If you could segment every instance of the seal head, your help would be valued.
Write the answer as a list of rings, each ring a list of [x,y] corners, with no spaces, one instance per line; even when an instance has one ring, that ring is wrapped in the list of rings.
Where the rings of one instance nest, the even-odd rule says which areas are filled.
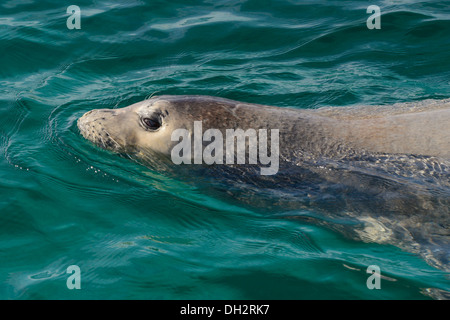
[[[95,109],[84,114],[78,121],[78,127],[83,137],[91,141],[100,147],[120,154],[137,155],[140,159],[145,158],[151,154],[161,154],[165,156],[170,156],[171,150],[178,142],[171,139],[172,132],[177,129],[186,129],[191,136],[194,131],[194,121],[202,121],[203,131],[211,128],[219,130],[225,135],[227,129],[253,129],[286,127],[286,118],[293,118],[285,113],[293,112],[278,108],[252,104],[246,104],[226,99],[204,96],[159,96],[119,109]],[[270,116],[267,112],[275,112],[272,117],[273,121],[267,121]],[[295,130],[284,130],[288,132],[295,132]]]

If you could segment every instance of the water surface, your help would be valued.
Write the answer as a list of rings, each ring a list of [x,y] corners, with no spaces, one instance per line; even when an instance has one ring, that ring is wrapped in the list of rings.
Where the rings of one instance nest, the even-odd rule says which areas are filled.
[[[450,7],[447,1],[378,1],[382,13],[380,30],[367,30],[367,2],[357,1],[76,1],[81,10],[81,30],[67,30],[67,4],[55,0],[39,1],[10,1],[0,3],[0,164],[0,299],[385,299],[428,299],[431,291],[450,290],[449,279],[445,272],[428,264],[421,256],[392,245],[354,240],[320,223],[290,218],[306,212],[274,212],[215,195],[184,180],[169,176],[95,147],[81,137],[76,126],[77,117],[94,108],[119,108],[141,100],[153,94],[204,94],[281,107],[312,108],[327,106],[369,105],[448,98],[450,89]],[[383,277],[380,290],[369,290],[366,285],[368,265],[379,265]],[[69,265],[78,265],[81,270],[81,290],[69,290],[66,285]],[[313,206],[307,214],[315,215]]]

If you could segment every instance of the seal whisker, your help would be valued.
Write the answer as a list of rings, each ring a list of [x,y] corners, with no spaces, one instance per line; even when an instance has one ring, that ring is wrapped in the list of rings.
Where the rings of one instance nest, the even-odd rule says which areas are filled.
[[[115,143],[115,145],[116,149],[121,146],[120,145],[117,141],[116,142],[110,133],[105,129],[104,130],[106,134],[107,134],[109,139],[113,142]]]
[[[104,149],[106,149],[106,145],[104,141],[102,136],[100,134],[99,136],[100,140],[102,143]]]
[[[151,99],[156,93],[161,92],[159,91],[154,91],[154,92],[147,96],[146,96],[145,100]]]

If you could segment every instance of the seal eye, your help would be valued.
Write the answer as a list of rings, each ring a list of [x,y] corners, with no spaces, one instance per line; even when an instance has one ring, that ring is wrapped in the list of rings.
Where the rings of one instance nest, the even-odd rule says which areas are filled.
[[[159,120],[158,119],[144,118],[142,120],[143,124],[144,122],[145,127],[151,130],[156,130],[160,128],[161,124]]]

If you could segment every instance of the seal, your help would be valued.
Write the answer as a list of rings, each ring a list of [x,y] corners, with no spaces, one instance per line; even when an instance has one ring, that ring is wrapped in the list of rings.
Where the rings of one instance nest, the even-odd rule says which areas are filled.
[[[415,104],[393,107],[390,111],[386,108],[326,108],[314,110],[306,110],[276,107],[246,103],[221,98],[206,96],[158,96],[117,110],[101,109],[88,111],[77,122],[82,136],[103,148],[119,153],[133,153],[145,157],[150,151],[169,156],[172,149],[178,142],[171,140],[173,130],[183,128],[194,134],[194,121],[202,121],[203,129],[217,129],[225,133],[227,129],[280,129],[280,156],[287,161],[293,161],[303,156],[342,157],[343,155],[368,153],[405,154],[450,158],[450,99],[419,106]]]
[[[178,166],[172,161],[173,151],[181,141],[173,137],[174,132],[181,129],[187,131],[186,139],[196,135],[196,123],[202,122],[203,138],[208,130],[217,130],[224,138],[228,130],[255,130],[260,137],[261,130],[279,131],[279,171],[270,176],[260,175],[251,163],[226,165],[184,166],[190,168],[207,168],[201,174],[210,174],[212,178],[206,189],[213,185],[235,199],[269,210],[279,206],[282,212],[296,212],[296,218],[312,220],[344,233],[353,238],[392,244],[420,254],[431,264],[445,270],[449,270],[450,207],[450,99],[436,100],[381,106],[363,106],[310,109],[285,108],[254,104],[207,96],[181,96],[165,95],[148,99],[120,109],[98,109],[87,112],[77,122],[79,130],[84,137],[100,147],[132,158],[148,166],[170,170]],[[201,147],[203,152],[212,144],[211,139],[202,139]],[[339,223],[341,218],[358,220],[360,224]],[[249,138],[246,143],[246,155],[251,154]],[[312,209],[314,214],[299,214]],[[227,145],[225,140],[216,145]],[[269,143],[275,138],[268,135]],[[268,143],[272,152],[274,144]]]

